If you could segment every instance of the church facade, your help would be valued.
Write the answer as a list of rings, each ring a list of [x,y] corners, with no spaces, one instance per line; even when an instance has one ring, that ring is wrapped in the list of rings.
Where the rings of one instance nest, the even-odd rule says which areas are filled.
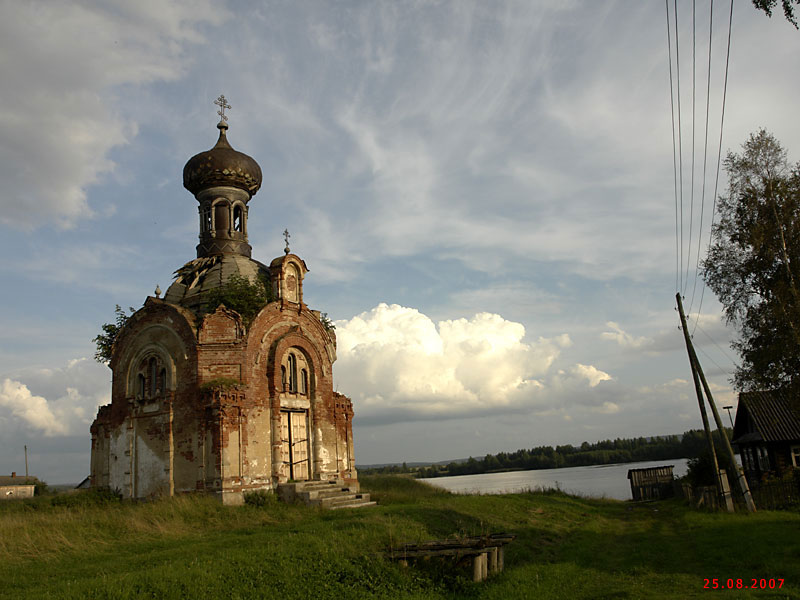
[[[278,484],[290,481],[339,479],[357,484],[353,455],[352,402],[333,390],[332,367],[336,357],[336,336],[328,320],[303,302],[303,282],[308,270],[303,260],[289,250],[288,237],[284,254],[266,265],[251,258],[247,227],[249,203],[261,185],[261,169],[252,158],[233,149],[228,142],[224,97],[220,97],[223,107],[216,146],[189,159],[183,171],[184,185],[199,201],[200,229],[197,257],[176,271],[177,278],[162,297],[148,297],[142,308],[130,316],[115,338],[109,365],[113,373],[111,404],[101,407],[91,428],[91,485],[119,490],[126,499],[206,491],[228,504],[240,503],[247,491],[275,489]],[[208,306],[208,295],[233,282],[264,285],[269,297],[254,315],[244,316],[224,305]]]

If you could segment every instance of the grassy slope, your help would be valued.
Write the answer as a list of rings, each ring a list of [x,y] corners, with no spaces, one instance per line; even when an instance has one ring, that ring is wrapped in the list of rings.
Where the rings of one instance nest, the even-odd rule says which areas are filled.
[[[637,505],[613,501],[588,500],[557,494],[522,494],[499,496],[455,496],[434,490],[415,480],[395,477],[369,477],[361,483],[382,503],[378,508],[327,512],[270,502],[264,507],[226,508],[206,498],[180,498],[145,504],[26,508],[19,502],[0,505],[0,598],[372,598],[685,598],[721,595],[727,598],[800,598],[800,514],[783,512],[727,515],[691,512],[677,502]],[[517,538],[506,550],[506,571],[482,584],[471,584],[469,570],[454,572],[435,559],[406,569],[385,560],[381,553],[388,545],[458,535],[502,531],[517,533]],[[722,578],[785,578],[783,590],[703,590],[704,578]]]

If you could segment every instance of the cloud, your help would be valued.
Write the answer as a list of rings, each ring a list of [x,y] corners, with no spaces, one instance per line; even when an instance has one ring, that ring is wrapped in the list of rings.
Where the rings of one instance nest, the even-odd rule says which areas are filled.
[[[612,321],[607,321],[606,326],[611,331],[605,331],[600,334],[600,338],[604,340],[614,342],[624,350],[635,353],[656,356],[671,352],[676,352],[686,355],[684,336],[678,326],[677,315],[675,315],[675,325],[667,328],[662,328],[648,335],[637,336],[627,332],[619,323]],[[730,341],[735,332],[727,327],[721,314],[717,313],[702,314],[692,313],[687,316],[687,323],[695,348],[700,349],[716,348],[727,362],[736,363],[735,352],[730,349]]]
[[[121,86],[172,80],[180,76],[187,61],[187,46],[204,41],[197,28],[200,23],[221,23],[225,13],[207,2],[131,2],[119,1],[87,6],[81,3],[7,2],[2,5],[0,32],[5,48],[13,48],[13,55],[0,62],[0,76],[3,80],[5,109],[0,115],[0,178],[11,192],[3,195],[0,223],[29,229],[51,222],[70,227],[80,218],[91,218],[96,213],[87,200],[87,188],[116,167],[109,156],[110,149],[128,142],[137,133],[137,125],[113,108],[119,105],[115,96]]]
[[[67,431],[65,424],[59,421],[51,410],[46,399],[40,396],[32,395],[28,387],[19,382],[5,379],[0,386],[0,407],[6,410],[11,416],[28,426],[41,431],[47,436],[62,435]]]
[[[612,329],[612,331],[602,333],[600,338],[614,341],[619,345],[625,348],[641,348],[653,344],[653,339],[642,336],[640,337],[635,337],[623,331],[617,322],[610,321],[606,323],[606,327]]]
[[[338,388],[353,397],[360,423],[384,423],[437,417],[447,419],[505,411],[538,410],[548,402],[548,373],[561,351],[572,343],[568,334],[527,341],[524,326],[492,313],[479,313],[468,319],[443,320],[436,323],[416,309],[383,303],[349,320],[337,321],[338,357],[335,374]],[[590,365],[579,364],[560,378],[576,389],[595,387],[612,377]]]
[[[94,418],[98,407],[110,401],[110,372],[107,367],[86,358],[70,360],[64,367],[55,369],[28,369],[3,379],[0,385],[0,432],[8,433],[22,428],[43,434],[47,437],[62,436],[88,436],[89,426]]]
[[[612,377],[607,373],[604,372],[591,365],[585,365],[578,363],[572,369],[572,373],[577,376],[588,381],[590,387],[594,388],[602,382],[605,381],[611,381]]]

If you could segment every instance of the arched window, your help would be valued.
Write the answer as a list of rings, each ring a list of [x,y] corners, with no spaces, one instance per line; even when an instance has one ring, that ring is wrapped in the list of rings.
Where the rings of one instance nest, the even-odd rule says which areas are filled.
[[[212,212],[210,206],[206,205],[201,210],[201,232],[207,232],[211,231],[212,227]]]
[[[137,377],[137,396],[141,401],[145,396],[146,386],[146,382],[144,374],[139,373]]]
[[[294,355],[290,353],[288,357],[288,387],[290,392],[297,393],[297,372],[296,359]]]
[[[166,369],[162,368],[159,375],[158,390],[159,395],[163,397],[165,396],[166,388]]]
[[[156,358],[152,357],[149,361],[149,368],[148,368],[150,380],[150,396],[151,398],[155,397],[158,389],[157,384],[157,377],[158,373],[157,368],[158,367]]]
[[[304,395],[308,394],[308,375],[306,369],[301,369],[300,384],[300,393]]]
[[[241,205],[235,205],[233,212],[233,231],[239,232],[243,232],[243,211]]]
[[[286,367],[282,365],[281,368],[281,389],[284,391],[288,390],[287,389],[287,378]]]

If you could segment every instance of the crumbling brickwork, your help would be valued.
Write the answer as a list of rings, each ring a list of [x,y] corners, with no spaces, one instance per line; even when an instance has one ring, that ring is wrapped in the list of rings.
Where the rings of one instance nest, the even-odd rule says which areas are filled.
[[[348,398],[333,391],[332,366],[335,356],[335,337],[304,304],[278,301],[265,306],[246,330],[238,314],[221,306],[198,323],[190,312],[155,298],[149,298],[142,309],[133,315],[115,343],[111,367],[113,372],[112,403],[101,408],[92,427],[92,484],[120,489],[124,496],[136,498],[201,490],[216,494],[226,502],[237,503],[245,490],[272,489],[278,482],[301,478],[288,473],[285,454],[288,441],[282,431],[281,414],[290,413],[292,418],[308,420],[296,430],[305,431],[304,438],[292,440],[288,460],[295,463],[306,455],[306,479],[357,478],[353,464],[352,403]],[[138,364],[157,357],[167,374],[164,387],[141,390],[133,373]],[[307,380],[293,385],[285,373],[286,356],[298,356]]]
[[[245,491],[271,488],[290,479],[357,479],[353,459],[352,402],[333,390],[332,366],[336,358],[336,336],[303,301],[303,280],[309,269],[287,246],[284,255],[272,261],[269,267],[251,259],[247,235],[247,203],[260,185],[262,175],[256,162],[231,148],[224,135],[228,125],[221,122],[218,146],[191,159],[184,170],[184,184],[200,202],[201,226],[198,258],[183,266],[163,299],[152,297],[127,321],[114,342],[110,364],[113,375],[111,404],[101,407],[91,428],[92,441],[91,462],[92,486],[116,489],[129,499],[200,491],[216,495],[225,503],[241,503]],[[265,305],[246,325],[240,314],[223,306],[204,314],[204,297],[235,275],[266,281],[276,299]]]

